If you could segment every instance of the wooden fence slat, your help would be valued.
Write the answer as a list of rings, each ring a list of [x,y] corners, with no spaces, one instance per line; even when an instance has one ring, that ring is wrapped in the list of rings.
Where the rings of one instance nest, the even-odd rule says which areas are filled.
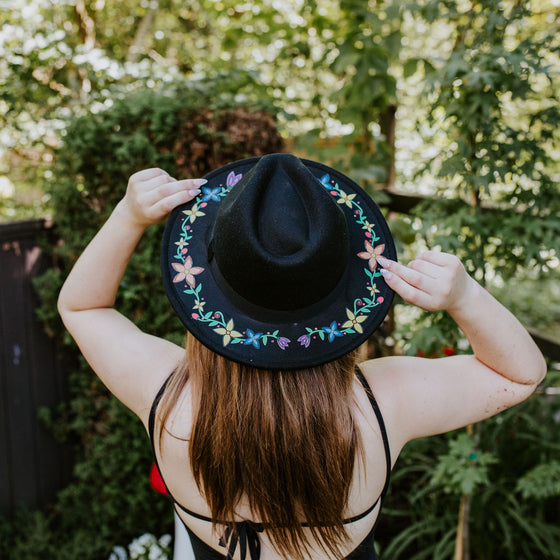
[[[30,508],[41,507],[53,500],[57,491],[68,482],[70,470],[69,452],[56,442],[37,417],[37,410],[43,406],[53,407],[64,398],[64,377],[58,360],[56,342],[48,338],[35,315],[37,299],[32,286],[32,279],[50,266],[50,261],[41,251],[37,241],[48,234],[48,225],[41,220],[0,225],[0,450],[0,513],[10,515],[23,506]]]

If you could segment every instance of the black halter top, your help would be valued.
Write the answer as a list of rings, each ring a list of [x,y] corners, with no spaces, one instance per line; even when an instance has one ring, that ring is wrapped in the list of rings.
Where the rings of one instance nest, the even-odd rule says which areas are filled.
[[[260,560],[260,543],[259,536],[266,528],[265,524],[251,521],[242,521],[231,523],[224,523],[226,529],[219,541],[219,545],[225,548],[226,555],[222,555],[199,538],[181,519],[189,535],[196,560],[217,560],[232,559],[239,545],[241,560],[246,560],[248,554],[250,560]],[[345,519],[342,523],[347,524],[355,522],[367,516],[377,505],[383,501],[388,489],[391,470],[391,457],[385,425],[379,408],[367,381],[360,369],[356,366],[356,374],[364,389],[378,421],[384,446],[386,461],[386,478],[382,492],[378,499],[365,511],[355,516]],[[344,560],[378,560],[374,545],[374,535],[377,520],[371,530],[365,538]],[[155,462],[161,477],[161,472],[157,460],[154,441],[154,430],[156,409],[167,385],[167,379],[156,396],[151,408],[149,418],[149,434]],[[190,510],[175,500],[164,481],[167,493],[174,505],[192,517],[209,522],[213,522],[211,518]],[[308,526],[307,522],[302,524],[303,528]]]

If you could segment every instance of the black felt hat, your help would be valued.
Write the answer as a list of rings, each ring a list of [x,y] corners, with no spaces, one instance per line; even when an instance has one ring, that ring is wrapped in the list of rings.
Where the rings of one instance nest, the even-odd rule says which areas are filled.
[[[382,214],[371,198],[352,180],[332,168],[287,154],[273,154],[231,163],[210,173],[199,197],[173,211],[168,221],[163,238],[161,260],[164,285],[172,305],[189,332],[212,350],[232,360],[268,369],[294,369],[322,364],[345,354],[364,342],[381,323],[390,307],[394,292],[383,281],[376,259],[379,255],[397,259],[392,237]]]

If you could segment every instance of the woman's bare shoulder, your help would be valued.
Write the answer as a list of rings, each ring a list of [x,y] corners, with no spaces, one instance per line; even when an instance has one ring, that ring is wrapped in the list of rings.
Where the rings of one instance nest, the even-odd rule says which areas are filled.
[[[529,396],[534,388],[510,381],[482,363],[473,355],[459,355],[435,359],[404,356],[387,357],[363,362],[360,366],[375,396],[395,444],[401,446],[412,439],[447,432],[487,418],[520,402]]]

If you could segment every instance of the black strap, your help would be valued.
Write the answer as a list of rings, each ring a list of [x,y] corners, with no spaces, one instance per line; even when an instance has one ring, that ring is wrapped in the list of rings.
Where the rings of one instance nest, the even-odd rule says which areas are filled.
[[[389,443],[386,429],[384,421],[376,400],[366,379],[359,367],[360,366],[356,366],[356,374],[365,390],[378,421],[384,446],[386,461],[386,477],[384,486],[379,500],[383,500],[387,492],[389,484],[392,465]]]
[[[150,410],[148,427],[150,440],[152,444],[152,448],[156,449],[155,448],[154,443],[154,435],[155,415],[157,407],[169,382],[171,374],[164,382],[160,388],[153,402]]]
[[[249,552],[249,558],[252,560],[258,560],[260,556],[261,547],[258,533],[263,532],[264,528],[262,524],[249,521],[242,521],[228,525],[223,535],[219,541],[220,546],[227,548],[227,559],[233,559],[238,543],[240,547],[240,556],[241,560],[245,560],[247,555],[247,549]]]

